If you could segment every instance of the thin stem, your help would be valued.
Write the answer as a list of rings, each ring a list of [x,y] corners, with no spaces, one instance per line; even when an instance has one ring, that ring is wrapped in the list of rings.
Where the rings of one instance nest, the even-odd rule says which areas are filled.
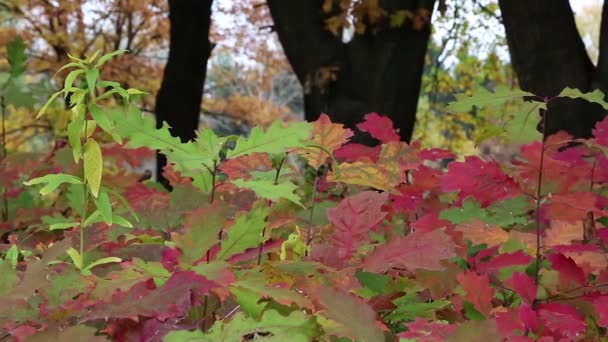
[[[211,191],[209,199],[209,205],[213,203],[215,196],[216,184],[216,177],[218,168],[216,160],[214,162],[212,170],[205,166],[210,172],[212,177]],[[206,318],[208,307],[209,296],[205,294],[203,305],[203,315],[201,325],[202,331],[206,331]],[[206,253],[206,263],[209,265],[211,256],[211,251],[209,248]],[[220,228],[217,240],[219,245],[221,246],[222,232],[224,228]]]
[[[590,180],[589,192],[592,192],[593,190],[594,182],[595,170],[597,163],[597,158],[594,156],[592,167],[591,169]]]
[[[231,316],[241,308],[241,306],[240,305],[236,305],[235,307],[222,318],[222,320],[224,320],[230,317]]]
[[[311,200],[311,204],[309,216],[308,220],[308,224],[306,240],[306,246],[310,246],[312,239],[313,217],[315,205],[317,191],[318,181],[319,180],[318,175],[315,175],[315,176],[313,184],[313,190]],[[308,254],[308,249],[305,253],[305,256],[309,255]]]
[[[209,204],[213,203],[215,196],[216,184],[216,179],[218,168],[217,161],[214,161],[213,168],[212,170],[207,169],[211,172],[212,179],[211,190],[209,201]]]
[[[558,298],[562,295],[563,295],[586,289],[596,290],[603,287],[607,287],[608,283],[600,283],[602,284],[592,285],[586,285],[574,288],[565,292],[549,297],[542,301],[561,300],[566,300],[579,298],[584,296],[585,294],[577,296],[570,297]]]
[[[6,107],[5,98],[3,94],[1,97],[0,95],[1,116],[2,116],[1,121],[1,128],[2,132],[1,136],[2,140],[2,159],[3,159],[7,156],[6,137],[7,133],[6,132]]]
[[[491,284],[501,289],[512,292],[512,293],[516,293],[516,291],[503,285],[493,281],[490,281],[490,285]]]
[[[540,112],[542,116],[542,126],[543,130],[542,135],[541,151],[537,183],[536,200],[536,251],[535,274],[534,276],[535,284],[538,288],[539,283],[539,279],[541,259],[541,228],[540,205],[542,193],[543,168],[544,164],[545,148],[545,141],[547,137],[548,117],[548,111],[540,108]],[[549,101],[545,100],[546,104]]]
[[[1,114],[2,118],[1,119],[1,128],[2,150],[2,156],[1,160],[5,159],[7,155],[6,138],[6,126],[5,122],[6,118],[6,109],[5,98],[3,94],[0,98]],[[8,199],[6,195],[7,189],[3,188],[2,193],[2,202],[3,206],[2,213],[2,222],[8,222]]]
[[[82,217],[80,223],[80,254],[84,262],[84,239],[85,241],[84,228],[85,228],[84,224],[87,217],[88,205],[88,201],[89,191],[85,171],[83,165],[83,181],[84,193],[83,202],[84,200],[83,206],[83,210]],[[86,144],[86,136],[88,129],[88,122],[85,116],[84,127],[85,135],[83,139]],[[84,148],[81,148],[81,152],[80,154],[81,160],[84,160]]]
[[[209,297],[207,294],[204,298],[203,309],[203,315],[201,325],[202,331],[205,332],[206,330],[206,317],[208,309],[208,301]]]
[[[261,263],[262,254],[264,242],[264,237],[266,233],[266,224],[262,230],[260,243],[258,249],[257,261],[257,265],[260,265]],[[278,185],[278,180],[283,166],[286,159],[286,157],[282,157],[281,161],[276,170],[274,179],[273,183],[274,185]],[[267,201],[269,207],[270,207],[273,201],[269,200]]]

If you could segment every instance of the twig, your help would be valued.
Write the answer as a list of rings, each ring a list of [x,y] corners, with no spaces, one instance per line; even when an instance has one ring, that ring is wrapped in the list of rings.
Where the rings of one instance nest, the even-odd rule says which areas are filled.
[[[541,228],[540,205],[542,193],[543,169],[544,163],[545,147],[545,143],[547,135],[548,119],[548,112],[544,109],[540,109],[542,119],[543,129],[542,136],[543,134],[541,149],[541,153],[539,165],[539,169],[537,182],[536,203],[536,252],[535,273],[534,278],[537,289],[539,285],[539,279],[541,259]],[[547,104],[548,102],[546,99],[545,101]]]
[[[308,223],[308,226],[306,240],[306,246],[310,246],[312,239],[313,216],[314,212],[316,198],[318,181],[318,175],[316,174],[314,179],[313,186],[313,191],[311,201],[311,205]],[[305,255],[306,257],[308,254],[308,250],[306,250]]]
[[[6,137],[6,130],[5,123],[6,109],[5,98],[3,94],[0,98],[1,116],[1,128],[2,150],[2,157],[0,160],[4,160],[7,156]],[[2,213],[2,222],[8,222],[8,199],[6,193],[7,189],[2,189],[2,202],[3,206]]]
[[[258,248],[257,263],[258,267],[261,263],[262,254],[264,242],[264,237],[266,233],[266,224],[262,230],[260,243]],[[281,161],[276,170],[276,171],[273,184],[277,186],[280,173],[281,171],[286,159],[285,155],[281,160]],[[272,205],[272,200],[268,200],[268,206]]]

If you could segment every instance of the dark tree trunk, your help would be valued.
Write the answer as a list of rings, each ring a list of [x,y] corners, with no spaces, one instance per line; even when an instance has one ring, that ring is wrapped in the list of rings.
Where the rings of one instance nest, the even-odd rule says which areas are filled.
[[[356,34],[350,42],[345,43],[324,28],[326,15],[322,12],[322,0],[267,0],[274,22],[274,26],[290,63],[305,90],[305,119],[313,122],[323,113],[327,113],[334,122],[342,123],[353,130],[366,113],[375,112],[390,117],[400,131],[401,140],[410,141],[414,125],[424,61],[430,35],[430,18],[435,0],[420,1],[412,0],[382,0],[379,5],[390,13],[400,10],[408,10],[416,14],[421,9],[428,11],[428,22],[420,29],[414,29],[409,22],[398,28],[393,28],[386,22],[361,34]],[[354,141],[369,144],[374,143],[368,135],[357,134]],[[323,72],[336,70],[336,79],[332,81],[323,80]]]
[[[211,18],[211,10],[212,0],[169,0],[170,38],[169,54],[167,63],[165,67],[162,84],[156,99],[156,112],[157,126],[161,127],[163,122],[167,122],[171,128],[171,133],[185,142],[195,138],[199,122],[200,110],[206,73],[207,62],[212,48],[208,37]],[[162,176],[162,170],[167,161],[163,155],[157,154],[157,178],[163,185],[168,186],[167,182]]]
[[[576,26],[573,13],[568,0],[527,0],[523,1],[507,0],[499,0],[513,66],[522,89],[544,97],[551,97],[557,95],[566,87],[577,88],[585,93],[599,88],[605,93],[608,87],[608,26],[607,2],[605,0],[602,20],[600,54],[600,60],[597,67],[592,64]],[[589,137],[596,122],[602,119],[606,113],[599,105],[589,103],[583,100],[559,99],[549,104],[547,132],[551,134],[564,130],[576,137]]]

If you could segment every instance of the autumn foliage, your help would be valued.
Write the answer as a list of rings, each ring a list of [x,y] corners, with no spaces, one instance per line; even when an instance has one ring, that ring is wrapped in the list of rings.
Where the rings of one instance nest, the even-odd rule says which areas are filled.
[[[93,59],[81,62],[84,71],[74,84],[80,89],[74,117],[78,122],[67,144],[58,142],[47,155],[13,153],[3,157],[0,177],[3,199],[0,330],[14,340],[217,341],[380,341],[391,340],[442,341],[595,341],[605,337],[608,326],[607,198],[602,194],[608,179],[608,119],[597,124],[592,139],[575,141],[562,133],[522,145],[518,158],[504,165],[474,156],[459,158],[450,152],[401,142],[388,119],[372,112],[356,127],[379,141],[375,148],[349,143],[354,133],[324,115],[316,122],[271,123],[266,129],[254,128],[248,137],[220,137],[210,130],[201,130],[196,141],[185,143],[170,136],[167,126],[157,129],[153,119],[128,103],[139,92],[113,85],[123,105],[107,104],[91,93],[101,82]],[[130,171],[154,149],[166,154],[171,165],[164,171],[174,190],[170,192]],[[488,105],[505,97],[489,94],[482,98],[460,97],[460,107]],[[567,88],[561,96],[580,97],[606,105],[598,93],[584,94]],[[530,96],[516,90],[511,96]],[[443,161],[456,159],[443,168]]]

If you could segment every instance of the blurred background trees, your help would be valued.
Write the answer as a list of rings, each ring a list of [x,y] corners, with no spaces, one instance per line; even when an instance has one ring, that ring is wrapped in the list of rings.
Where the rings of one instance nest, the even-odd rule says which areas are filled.
[[[2,43],[0,68],[7,70],[7,44],[17,36],[22,37],[27,48],[27,71],[21,78],[29,93],[26,97],[13,89],[10,101],[5,102],[5,126],[8,132],[7,147],[12,150],[39,149],[53,137],[65,135],[66,104],[56,103],[46,125],[31,121],[35,106],[63,81],[64,73],[54,73],[67,59],[67,55],[84,56],[97,50],[108,52],[117,49],[128,49],[132,52],[109,64],[102,76],[145,91],[155,96],[145,96],[140,105],[149,112],[164,113],[160,117],[177,127],[183,118],[185,124],[179,135],[188,140],[193,137],[197,110],[203,123],[225,132],[245,133],[251,125],[265,125],[276,119],[312,119],[322,111],[333,115],[335,120],[348,124],[369,111],[396,116],[405,139],[412,135],[426,145],[453,149],[458,152],[479,153],[500,145],[495,140],[479,149],[481,141],[493,135],[494,127],[510,107],[467,113],[449,113],[444,108],[457,92],[473,93],[479,86],[492,91],[499,86],[520,86],[547,96],[569,79],[551,81],[552,88],[546,88],[547,77],[563,75],[562,70],[546,68],[551,54],[517,48],[519,41],[529,42],[528,28],[538,24],[529,19],[539,16],[548,24],[567,29],[581,58],[587,82],[568,84],[590,90],[597,88],[598,72],[593,63],[602,63],[600,29],[602,2],[589,0],[575,3],[576,18],[567,1],[535,0],[522,5],[511,5],[493,0],[439,1],[349,1],[311,0],[298,3],[308,11],[276,1],[199,1],[196,7],[184,8],[188,18],[173,21],[198,23],[198,35],[178,34],[183,50],[171,49],[169,8],[172,2],[167,0],[0,0],[0,39]],[[574,121],[556,121],[555,129],[584,122],[577,135],[584,133],[600,113],[586,121],[570,113]],[[543,15],[532,7],[548,3],[561,17]],[[171,51],[188,59],[166,63]],[[164,95],[171,101],[169,106],[157,101]],[[183,25],[174,31],[185,32],[194,28]],[[525,59],[522,50],[539,57]],[[293,34],[296,28],[309,33],[302,35]],[[544,64],[546,76],[537,74]],[[543,40],[546,32],[539,32],[537,39]],[[522,32],[514,31],[513,26],[523,27]],[[564,39],[557,37],[554,44],[561,44]],[[159,92],[164,77],[165,91]],[[542,45],[545,51],[555,47]],[[297,25],[314,25],[305,29]],[[178,109],[187,103],[189,109]]]

